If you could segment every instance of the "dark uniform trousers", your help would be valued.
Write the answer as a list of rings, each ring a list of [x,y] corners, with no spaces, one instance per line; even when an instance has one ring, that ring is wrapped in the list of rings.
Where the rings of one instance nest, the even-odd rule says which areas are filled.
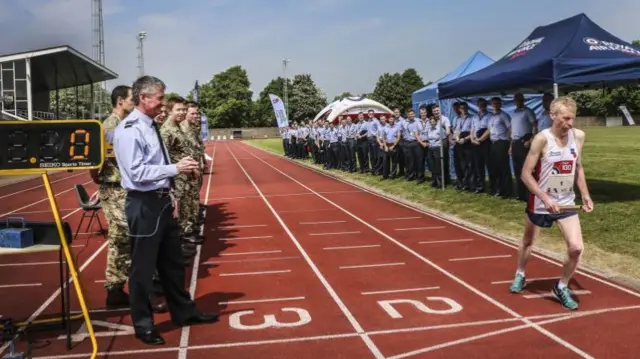
[[[285,156],[289,156],[289,139],[283,138],[283,148]]]
[[[450,161],[451,161],[449,149],[451,145],[449,141],[449,138],[446,138],[443,142],[443,156],[444,158],[443,163],[444,167],[440,170],[444,171],[445,185],[449,185],[451,182]]]
[[[330,141],[329,146],[329,161],[328,168],[331,169],[337,169],[339,168],[340,148],[340,144],[339,142],[335,142],[331,143]]]
[[[380,149],[377,140],[376,136],[370,136],[367,138],[369,149],[369,160],[371,168],[369,172],[374,173],[378,170],[377,166],[378,164],[378,160]]]
[[[457,179],[458,185],[465,190],[470,190],[474,189],[474,180],[475,174],[472,167],[474,146],[469,139],[463,144],[456,144],[456,150],[458,154],[458,167],[456,167]],[[471,132],[464,131],[466,132],[461,132],[460,137],[468,137]]]
[[[324,168],[327,169],[329,168],[331,155],[330,154],[330,141],[328,140],[324,140],[322,141],[323,151],[323,156],[322,161],[323,159]]]
[[[341,139],[339,143],[340,143],[340,153],[339,168],[344,171],[347,171],[349,167],[349,163],[348,162],[350,157],[349,153],[348,142],[344,141],[344,139]]]
[[[508,197],[511,195],[512,187],[512,179],[509,161],[509,156],[508,152],[509,148],[509,140],[497,140],[492,142],[491,146],[490,175],[490,194],[498,194],[504,197]]]
[[[405,140],[401,139],[398,144],[397,148],[398,168],[398,176],[405,176],[405,157],[404,152],[402,148],[404,141]]]
[[[290,155],[292,158],[296,158],[297,150],[297,139],[295,136],[291,136],[289,142],[290,140],[290,146],[289,144],[290,151]]]
[[[405,169],[404,178],[409,179],[415,178],[414,163],[414,158],[412,154],[412,144],[416,141],[410,141],[405,139],[401,141],[401,146],[404,157],[404,165]]]
[[[417,141],[412,141],[411,144],[411,150],[413,161],[414,170],[413,168],[414,176],[417,180],[423,180],[425,177],[425,165],[426,157],[425,155],[426,151],[426,147],[424,147]]]
[[[396,147],[387,151],[383,151],[383,155],[382,176],[385,179],[392,178],[396,178],[398,171],[398,156],[401,151],[398,145]],[[387,143],[387,147],[390,148],[393,146],[393,143]]]
[[[185,289],[185,269],[180,239],[178,222],[172,215],[173,210],[168,192],[162,195],[155,191],[147,192],[129,191],[126,198],[125,211],[130,234],[131,252],[131,266],[129,276],[129,296],[133,325],[136,332],[145,332],[154,328],[153,314],[150,299],[153,287],[152,280],[156,267],[158,272],[173,322],[184,322],[197,313],[194,301],[190,297],[189,293]]]
[[[441,146],[428,146],[427,149],[427,162],[429,167],[431,171],[432,179],[432,187],[441,187],[442,183],[441,152],[443,150]]]
[[[490,162],[490,155],[491,141],[487,138],[479,144],[481,145],[473,145],[473,160],[472,164],[474,175],[474,186],[473,188],[477,191],[485,191],[485,180],[487,171],[486,168]],[[476,132],[476,138],[479,138],[485,133],[487,129],[481,129]]]
[[[347,143],[349,157],[348,162],[348,170],[351,172],[355,172],[357,169],[357,161],[356,156],[357,148],[356,139],[354,138],[348,138]]]
[[[521,177],[522,171],[523,166],[527,156],[529,149],[528,147],[525,147],[524,142],[530,140],[532,136],[530,133],[518,139],[514,139],[511,146],[512,148],[512,156],[513,164],[516,180],[516,184],[517,196],[519,200],[523,201],[527,201],[528,197],[528,190],[522,181]]]
[[[360,173],[364,173],[369,171],[369,143],[367,138],[364,137],[357,140],[358,148],[358,158],[360,165]]]

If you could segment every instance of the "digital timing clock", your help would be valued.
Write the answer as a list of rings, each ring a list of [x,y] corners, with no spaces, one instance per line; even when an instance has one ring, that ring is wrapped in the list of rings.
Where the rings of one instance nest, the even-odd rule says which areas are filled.
[[[0,174],[29,173],[41,173],[45,171],[94,169],[102,166],[104,159],[105,147],[102,123],[92,120],[38,120],[36,121],[0,121]]]

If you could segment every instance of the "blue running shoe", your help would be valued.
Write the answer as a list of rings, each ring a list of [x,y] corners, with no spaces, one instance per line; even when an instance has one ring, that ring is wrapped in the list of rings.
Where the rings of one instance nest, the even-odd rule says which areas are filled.
[[[569,288],[565,286],[564,288],[560,289],[556,284],[553,288],[552,293],[555,298],[561,303],[563,307],[570,310],[574,310],[578,309],[578,303],[572,298],[571,293]]]
[[[513,293],[521,293],[526,285],[526,280],[525,276],[519,273],[516,273],[515,277],[510,287],[510,292]]]

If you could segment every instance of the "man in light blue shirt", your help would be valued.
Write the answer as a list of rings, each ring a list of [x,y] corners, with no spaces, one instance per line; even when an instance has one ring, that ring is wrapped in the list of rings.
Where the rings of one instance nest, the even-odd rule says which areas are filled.
[[[468,106],[466,102],[459,102],[459,114],[456,125],[455,131],[457,163],[456,169],[457,175],[456,185],[459,190],[468,191],[473,190],[474,184],[474,176],[472,164],[473,149],[471,141],[471,131],[475,116],[470,115],[468,112]]]
[[[489,120],[492,115],[487,109],[487,101],[483,97],[477,100],[478,110],[479,108],[478,114],[474,117],[474,121],[472,125],[471,136],[471,141],[474,147],[473,150],[473,155],[474,187],[475,193],[485,192],[485,182],[487,170],[490,162],[490,149],[491,143],[489,139],[489,133],[488,129],[489,125]]]
[[[511,156],[516,179],[516,186],[517,198],[521,201],[527,202],[529,194],[528,190],[521,179],[521,174],[533,137],[537,131],[537,121],[535,113],[529,107],[525,106],[525,99],[523,93],[516,93],[514,96],[516,107],[514,111],[510,114],[511,118],[511,146],[509,152]]]
[[[188,156],[173,165],[170,161],[167,150],[162,141],[158,127],[153,118],[160,113],[164,98],[165,86],[161,80],[150,76],[143,76],[133,84],[132,91],[135,108],[115,129],[113,145],[121,176],[121,187],[127,191],[125,213],[128,225],[131,248],[131,263],[129,277],[129,296],[132,319],[136,337],[146,344],[161,345],[165,342],[155,328],[149,299],[152,292],[152,278],[156,268],[159,274],[173,322],[179,325],[188,325],[218,321],[218,315],[200,313],[184,287],[185,279],[185,271],[177,219],[177,204],[172,193],[173,178],[179,173],[191,174],[198,169],[198,163]]]
[[[370,170],[369,163],[369,145],[368,138],[369,132],[368,127],[368,123],[365,119],[363,112],[359,112],[357,124],[358,128],[356,137],[357,147],[357,156],[360,167],[360,173],[365,173]]]
[[[537,124],[538,132],[551,127],[552,121],[550,114],[550,106],[554,98],[553,94],[549,93],[544,93],[542,100],[543,111],[541,115],[538,119]]]
[[[511,124],[511,118],[506,112],[502,111],[502,101],[500,97],[495,97],[491,100],[493,108],[493,113],[489,121],[489,128],[491,144],[490,177],[490,195],[497,195],[506,198],[510,197],[512,189],[512,179],[510,166],[509,155]]]

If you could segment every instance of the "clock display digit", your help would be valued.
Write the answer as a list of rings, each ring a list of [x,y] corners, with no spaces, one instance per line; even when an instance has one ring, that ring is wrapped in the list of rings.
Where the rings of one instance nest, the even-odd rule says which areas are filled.
[[[70,144],[69,155],[71,159],[76,160],[88,160],[90,141],[90,134],[86,130],[82,129],[77,129],[71,133],[70,140]]]
[[[16,130],[8,136],[9,143],[8,156],[8,162],[13,163],[23,163],[27,161],[27,152],[28,136],[25,132],[20,130]]]
[[[57,131],[51,130],[46,130],[41,136],[40,159],[46,161],[53,161],[58,160],[60,143],[60,136]]]

